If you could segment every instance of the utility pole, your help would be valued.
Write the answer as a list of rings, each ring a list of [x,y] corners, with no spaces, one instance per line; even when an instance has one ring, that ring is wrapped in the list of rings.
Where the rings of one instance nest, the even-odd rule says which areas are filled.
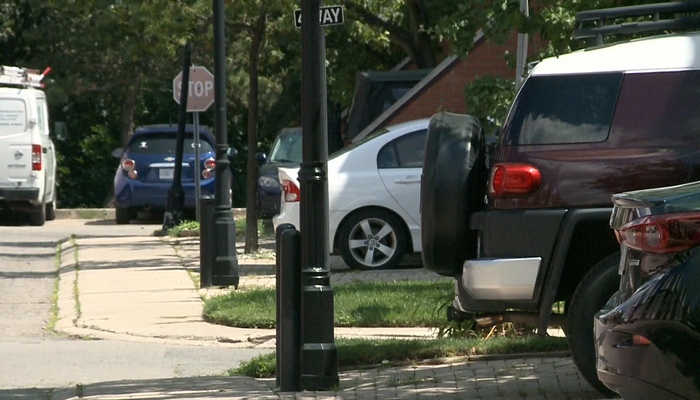
[[[516,92],[518,91],[524,80],[525,72],[527,63],[528,45],[528,34],[524,33],[518,33],[517,42],[516,68],[515,87]],[[529,17],[529,7],[528,0],[520,0],[520,10],[527,20]]]

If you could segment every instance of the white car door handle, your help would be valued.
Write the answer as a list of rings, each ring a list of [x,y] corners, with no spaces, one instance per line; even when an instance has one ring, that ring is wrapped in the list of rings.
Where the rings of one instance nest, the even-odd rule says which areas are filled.
[[[395,183],[398,184],[413,184],[420,183],[421,181],[420,177],[410,176],[396,180]]]

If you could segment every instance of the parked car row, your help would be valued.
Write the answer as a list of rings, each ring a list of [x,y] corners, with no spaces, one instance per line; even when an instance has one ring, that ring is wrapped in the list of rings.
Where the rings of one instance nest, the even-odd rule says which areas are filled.
[[[683,185],[700,179],[700,140],[697,115],[700,101],[700,31],[647,37],[592,47],[540,61],[531,70],[517,94],[500,134],[491,148],[476,118],[440,112],[428,120],[416,121],[378,132],[328,160],[329,212],[329,248],[353,268],[392,268],[404,252],[421,252],[425,268],[455,278],[456,296],[447,316],[456,320],[485,316],[507,321],[516,316],[536,324],[541,335],[551,323],[565,327],[576,368],[591,385],[607,395],[615,392],[631,398],[700,398],[700,300],[697,257],[700,184]],[[638,33],[652,28],[673,29],[675,18],[658,20],[660,15],[700,11],[700,4],[666,3],[580,13],[578,37],[600,37],[609,33]],[[279,169],[283,188],[281,213],[274,218],[274,224],[291,223],[299,227],[299,169]],[[647,16],[653,21],[639,25],[639,32],[628,26],[606,26],[603,20]],[[421,162],[403,164],[415,150],[424,154]],[[556,302],[565,303],[564,314],[551,313]],[[416,145],[409,144],[411,135],[423,135]],[[584,27],[588,21],[595,21],[594,28]]]

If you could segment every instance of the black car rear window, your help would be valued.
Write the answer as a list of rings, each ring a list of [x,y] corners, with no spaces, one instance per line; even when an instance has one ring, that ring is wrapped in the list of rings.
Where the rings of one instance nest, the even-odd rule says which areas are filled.
[[[132,154],[157,155],[160,154],[175,154],[176,148],[176,133],[163,132],[154,134],[140,135],[134,138],[126,151]],[[183,154],[194,154],[194,138],[191,136],[184,139]],[[204,139],[200,139],[200,154],[213,151],[212,145]]]
[[[622,78],[622,73],[602,73],[604,74],[537,76],[531,77],[525,83],[514,104],[509,118],[504,128],[504,144],[513,145],[522,145],[599,142],[607,138]]]

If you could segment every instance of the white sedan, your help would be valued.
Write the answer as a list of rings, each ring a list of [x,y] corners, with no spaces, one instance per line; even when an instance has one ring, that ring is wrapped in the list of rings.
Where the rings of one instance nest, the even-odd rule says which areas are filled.
[[[329,246],[332,254],[340,254],[348,267],[355,269],[387,269],[396,267],[405,254],[421,252],[420,211],[420,189],[423,159],[429,119],[422,119],[389,127],[373,133],[362,140],[344,148],[330,156],[328,162],[329,226]],[[275,229],[281,224],[290,223],[299,229],[300,211],[299,168],[279,168],[280,182],[283,188],[280,214],[272,218]]]

